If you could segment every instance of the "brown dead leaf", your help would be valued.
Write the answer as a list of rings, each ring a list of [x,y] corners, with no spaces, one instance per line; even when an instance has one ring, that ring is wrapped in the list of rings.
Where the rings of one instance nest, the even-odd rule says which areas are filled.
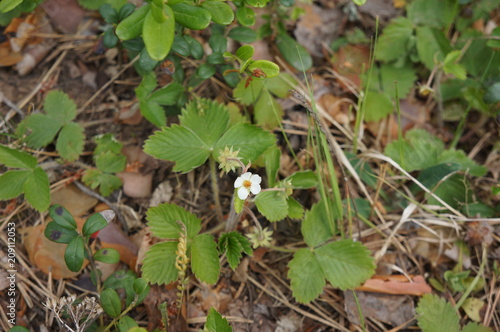
[[[84,193],[80,190],[73,184],[70,184],[54,192],[51,196],[51,205],[58,204],[65,207],[73,216],[83,216],[97,204],[98,200]],[[109,207],[105,208],[109,210]]]
[[[397,295],[381,294],[368,292],[356,291],[356,295],[364,317],[378,320],[393,326],[397,326],[401,325],[415,317],[414,301],[410,295]],[[344,298],[345,300],[344,305],[349,321],[354,324],[359,325],[359,315],[358,306],[354,298],[352,291],[344,291]]]
[[[339,7],[335,8],[323,8],[314,4],[301,4],[301,6],[305,12],[300,18],[297,24],[295,31],[296,40],[307,49],[312,56],[319,57],[323,57],[323,50],[325,46],[328,47],[329,45],[337,36],[341,27],[340,21],[341,22],[344,15]]]
[[[152,188],[152,170],[158,167],[158,162],[143,152],[142,148],[138,146],[127,146],[122,149],[122,153],[127,157],[127,166],[125,171],[115,174],[122,179],[124,192],[127,196],[136,198],[147,197],[151,196]]]
[[[342,47],[334,54],[333,61],[334,69],[342,76],[349,80],[359,89],[361,85],[361,75],[369,68],[370,60],[370,49],[369,45],[353,45],[349,44],[343,47]],[[339,83],[343,83],[340,79]]]
[[[333,94],[325,94],[317,101],[327,112],[330,115],[338,122],[344,125],[348,125],[350,121],[349,116],[349,104],[347,101],[347,99],[334,96]]]
[[[373,292],[388,294],[403,295],[409,295],[422,296],[433,291],[422,276],[412,276],[412,281],[408,280],[404,275],[395,275],[393,276],[375,276],[368,280],[361,286],[355,289],[358,291]]]
[[[62,1],[58,0],[46,0],[40,5],[45,11],[50,18],[53,25],[62,32],[65,33],[72,34],[76,33],[79,25],[82,21],[85,14],[85,10],[81,7],[79,5],[76,0],[66,0]]]
[[[102,248],[111,248],[117,250],[120,254],[120,260],[128,265],[134,271],[137,260],[138,249],[135,243],[130,240],[128,236],[124,233],[122,229],[114,223],[110,223],[105,227],[98,233],[98,238],[100,239]]]

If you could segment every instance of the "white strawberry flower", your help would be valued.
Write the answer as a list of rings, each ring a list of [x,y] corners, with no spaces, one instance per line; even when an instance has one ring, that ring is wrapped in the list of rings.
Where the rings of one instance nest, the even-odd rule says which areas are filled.
[[[250,172],[246,172],[236,179],[235,184],[234,182],[234,187],[238,189],[237,194],[238,192],[238,197],[242,200],[246,200],[250,193],[257,195],[261,190],[260,184],[262,179],[259,175],[253,174]]]

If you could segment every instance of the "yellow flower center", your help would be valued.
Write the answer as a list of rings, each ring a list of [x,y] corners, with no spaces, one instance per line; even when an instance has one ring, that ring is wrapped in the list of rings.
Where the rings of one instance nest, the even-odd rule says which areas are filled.
[[[243,185],[245,188],[250,188],[252,185],[251,181],[247,180],[244,180]]]

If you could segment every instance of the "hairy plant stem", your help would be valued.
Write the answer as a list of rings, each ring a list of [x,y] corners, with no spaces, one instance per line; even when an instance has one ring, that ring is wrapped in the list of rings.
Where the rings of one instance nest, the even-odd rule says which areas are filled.
[[[217,179],[217,170],[215,160],[212,156],[209,156],[209,161],[211,177],[212,191],[214,196],[215,210],[218,218],[221,223],[223,221],[223,217],[221,205],[220,200],[218,184]]]

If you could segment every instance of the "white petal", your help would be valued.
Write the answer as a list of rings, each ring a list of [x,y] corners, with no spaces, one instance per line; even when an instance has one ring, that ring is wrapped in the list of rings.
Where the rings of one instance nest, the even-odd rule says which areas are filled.
[[[244,180],[250,180],[250,179],[252,175],[252,173],[251,172],[247,172],[243,174],[240,177]]]
[[[242,200],[246,200],[249,194],[249,190],[243,186],[238,189],[238,197]]]
[[[262,180],[260,176],[256,174],[253,174],[250,179],[250,181],[254,184],[260,184]]]
[[[235,181],[234,186],[234,188],[239,188],[243,186],[244,178],[243,180],[242,176],[238,177]]]
[[[251,190],[252,194],[257,195],[259,192],[260,194],[261,188],[259,184],[252,183],[251,187],[250,188],[250,192]]]

